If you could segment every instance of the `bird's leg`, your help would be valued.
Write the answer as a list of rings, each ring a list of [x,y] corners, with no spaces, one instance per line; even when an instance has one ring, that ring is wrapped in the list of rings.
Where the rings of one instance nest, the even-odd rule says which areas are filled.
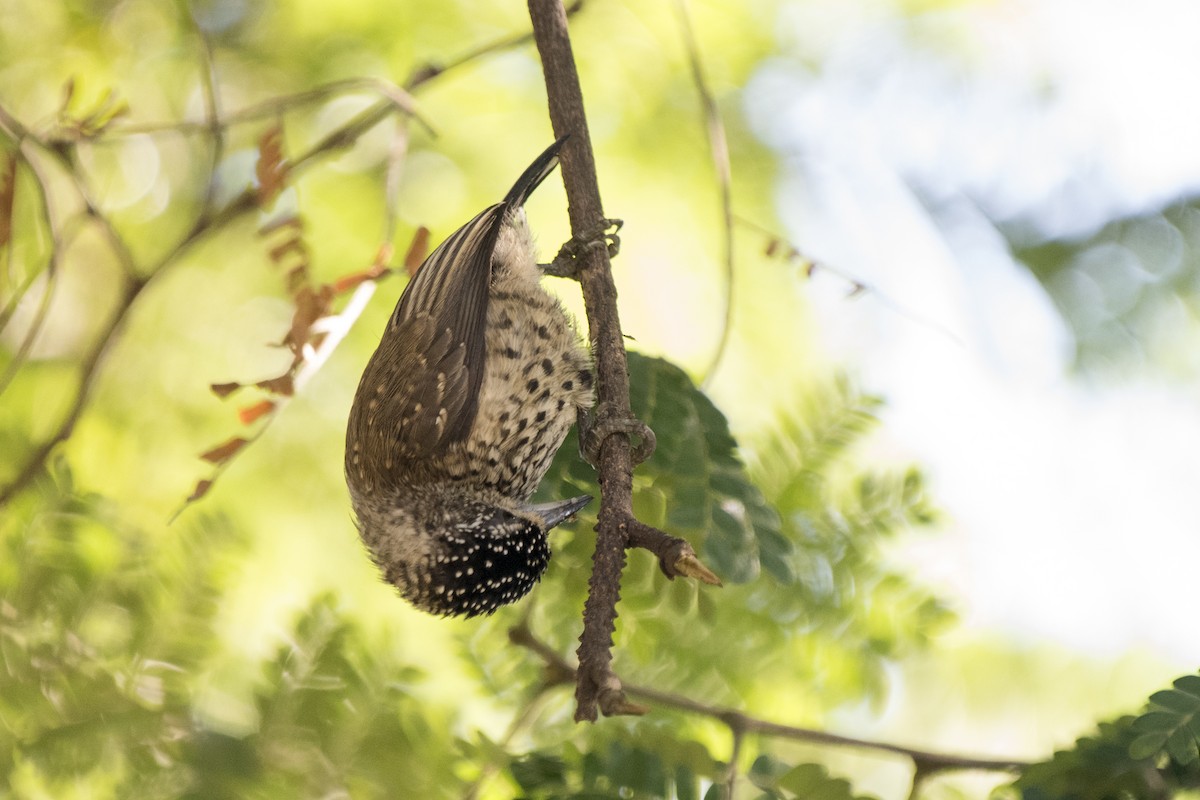
[[[555,258],[549,263],[539,265],[544,274],[559,277],[574,278],[578,276],[580,258],[588,248],[605,246],[610,259],[616,256],[620,249],[620,240],[618,233],[623,225],[623,221],[619,219],[605,219],[602,228],[575,236],[563,244]]]
[[[580,453],[584,460],[598,469],[601,448],[604,441],[610,436],[616,434],[624,434],[630,438],[631,444],[637,439],[636,446],[632,447],[631,458],[635,467],[648,459],[654,452],[656,445],[656,437],[651,429],[635,417],[623,415],[615,409],[611,403],[603,402],[590,412],[580,410],[578,416]]]

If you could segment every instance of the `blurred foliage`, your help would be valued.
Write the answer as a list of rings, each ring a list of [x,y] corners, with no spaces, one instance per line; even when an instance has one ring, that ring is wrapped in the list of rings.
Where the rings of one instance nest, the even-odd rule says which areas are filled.
[[[848,780],[831,776],[822,765],[806,763],[792,766],[765,754],[755,760],[748,772],[747,777],[752,784],[763,792],[758,800],[793,800],[800,797],[806,800],[871,800],[868,796],[855,794]]]
[[[528,735],[542,748],[519,755],[477,733],[472,740],[451,741],[459,711],[422,700],[419,687],[433,677],[377,648],[332,596],[317,597],[291,624],[280,648],[258,668],[249,730],[226,730],[206,708],[205,694],[222,691],[211,668],[220,648],[213,620],[223,589],[238,571],[255,570],[231,521],[208,517],[158,539],[126,523],[108,500],[76,488],[69,468],[60,459],[54,477],[23,498],[4,524],[2,705],[4,770],[19,797],[70,796],[70,786],[89,785],[86,796],[193,797],[430,797],[448,794],[474,764],[499,763],[520,789],[535,797],[695,797],[725,771],[703,743],[711,721],[662,716],[580,729],[559,713],[547,714]],[[641,387],[637,410],[654,421],[669,457],[685,432],[711,448],[701,456],[717,479],[704,481],[697,501],[714,508],[736,501],[752,505],[755,520],[731,550],[732,563],[758,565],[764,532],[781,564],[715,601],[686,583],[668,584],[646,558],[635,558],[623,608],[620,657],[659,686],[770,709],[754,697],[776,681],[796,682],[783,690],[812,692],[805,704],[813,710],[855,698],[880,679],[855,670],[882,670],[886,657],[919,641],[929,620],[918,615],[899,628],[874,623],[855,593],[834,588],[853,572],[866,590],[921,595],[894,575],[887,590],[874,586],[871,515],[878,531],[930,514],[910,478],[893,483],[892,510],[881,498],[887,484],[864,476],[843,517],[855,523],[835,526],[822,474],[796,464],[778,496],[785,523],[748,480],[723,417],[676,367],[633,354],[630,377]],[[507,644],[505,625],[518,610],[513,608],[464,634],[463,654],[496,698],[519,706],[539,684],[532,656]],[[589,537],[578,536],[556,552],[554,569],[532,598],[535,627],[567,639],[577,627],[584,587],[565,572]],[[748,778],[770,797],[850,797],[849,787],[810,765],[775,774],[761,760]],[[860,408],[830,412],[856,420],[792,439],[822,472],[839,460],[825,450],[846,448],[869,427],[870,417]],[[639,489],[669,506],[675,481],[695,481],[697,470],[665,457],[641,477]],[[576,454],[564,447],[553,480],[588,487]],[[785,662],[748,669],[742,653],[793,651]],[[828,585],[792,567],[824,560]],[[701,548],[721,533],[714,527],[691,530]]]
[[[436,796],[449,770],[449,742],[442,714],[412,698],[405,685],[418,678],[409,667],[378,657],[355,623],[337,610],[333,597],[317,597],[292,625],[285,647],[263,665],[254,700],[254,732],[236,736],[203,722],[201,695],[213,689],[206,673],[218,648],[213,617],[230,574],[245,567],[245,543],[227,520],[208,518],[157,542],[125,523],[104,499],[74,488],[68,468],[59,463],[53,483],[43,483],[23,513],[5,518],[3,571],[0,575],[0,770],[15,796],[183,798],[330,797],[340,792],[357,797]]]
[[[1056,752],[1050,760],[1030,766],[1012,786],[1023,800],[1107,800],[1112,797],[1133,800],[1153,800],[1175,796],[1182,790],[1200,790],[1200,758],[1196,740],[1200,733],[1196,717],[1200,709],[1200,676],[1193,674],[1176,679],[1172,688],[1151,694],[1149,710],[1139,716],[1123,716],[1113,721],[1100,724],[1096,735],[1080,738],[1073,749]]]
[[[1200,335],[1200,206],[1191,197],[1154,213],[1113,220],[1087,237],[1057,240],[1041,240],[1021,228],[1007,231],[1014,244],[1014,253],[1044,284],[1074,333],[1076,362],[1081,369],[1122,372],[1149,364],[1178,380],[1193,378],[1200,370],[1193,351],[1177,346]]]
[[[1197,740],[1200,730],[1200,675],[1186,675],[1173,682],[1174,688],[1157,692],[1150,697],[1151,710],[1136,719],[1132,727],[1141,734],[1130,746],[1130,754],[1135,758],[1146,758],[1165,752],[1175,761],[1184,766],[1190,765],[1200,757]]]
[[[508,771],[523,797],[552,798],[612,798],[677,798],[681,800],[699,800],[702,776],[712,778],[719,767],[702,747],[661,736],[648,738],[620,736],[606,741],[598,737],[589,752],[582,752],[570,744],[554,753],[536,752],[526,754],[510,763]]]

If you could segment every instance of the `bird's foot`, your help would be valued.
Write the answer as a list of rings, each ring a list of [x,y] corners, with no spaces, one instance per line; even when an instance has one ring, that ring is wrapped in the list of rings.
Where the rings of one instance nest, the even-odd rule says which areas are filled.
[[[610,403],[601,403],[592,412],[580,414],[580,455],[591,465],[598,468],[601,448],[607,438],[615,434],[622,434],[629,438],[631,445],[631,457],[634,467],[647,460],[654,452],[656,445],[656,438],[654,432],[637,418],[619,413]]]
[[[586,250],[596,247],[606,247],[610,259],[616,256],[620,249],[620,238],[618,234],[623,225],[623,221],[618,219],[605,219],[599,229],[575,236],[563,244],[555,258],[549,263],[540,265],[544,274],[558,277],[577,278],[580,267],[580,259]]]

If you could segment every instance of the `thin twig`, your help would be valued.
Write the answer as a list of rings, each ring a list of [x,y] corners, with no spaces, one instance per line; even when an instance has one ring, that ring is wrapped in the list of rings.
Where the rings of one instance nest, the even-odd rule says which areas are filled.
[[[71,182],[90,220],[96,224],[111,248],[128,281],[138,282],[136,262],[131,250],[93,198],[91,188],[84,177],[82,168],[77,159],[77,152],[73,144],[46,140],[33,133],[0,105],[0,129],[16,141],[21,152],[28,146],[34,147],[49,156],[61,166],[67,179]],[[25,153],[25,162],[33,169],[33,160]],[[42,183],[43,192],[47,191],[46,184]],[[39,183],[45,176],[38,175]]]
[[[910,786],[910,790],[908,796],[908,800],[917,800],[926,777],[928,776],[928,772],[917,765],[914,768]]]
[[[90,399],[91,390],[104,359],[124,325],[130,311],[143,290],[196,244],[256,209],[254,189],[245,190],[215,211],[206,206],[190,229],[140,272],[130,249],[106,215],[92,199],[81,168],[73,156],[78,141],[69,139],[44,139],[34,134],[0,105],[0,132],[12,139],[19,149],[27,144],[47,154],[62,165],[84,205],[89,219],[97,223],[126,274],[117,305],[80,361],[79,384],[59,425],[47,438],[29,452],[8,484],[0,487],[0,507],[26,487],[39,472],[55,446],[68,439]],[[284,110],[327,97],[339,91],[374,90],[385,97],[295,157],[288,165],[293,176],[324,157],[350,145],[397,109],[417,118],[410,91],[447,72],[449,67],[428,70],[411,78],[404,89],[374,78],[351,79],[271,101],[220,117],[210,55],[206,49],[206,80],[212,80],[211,98],[206,97],[206,121],[133,126],[115,126],[104,131],[103,136],[138,133],[152,133],[158,130],[210,133],[234,124],[276,115]],[[485,45],[457,59],[451,66],[460,67],[495,51],[528,42],[529,34]],[[213,113],[220,119],[220,126],[213,126]],[[583,2],[576,2],[572,10],[578,10]]]
[[[77,163],[62,147],[41,140],[26,129],[1,106],[0,127],[21,144],[30,143],[57,159],[64,167],[91,218],[104,234],[123,268],[124,280],[116,306],[81,360],[78,386],[64,416],[52,433],[29,453],[11,481],[0,489],[0,506],[5,505],[36,476],[54,447],[69,438],[90,397],[92,388],[104,358],[125,324],[130,310],[146,285],[160,276],[171,263],[179,263],[180,256],[198,242],[256,207],[252,190],[245,191],[215,213],[201,214],[191,230],[170,248],[141,277],[130,249],[108,218],[91,199],[90,192]],[[348,123],[345,129],[327,137],[300,156],[292,164],[293,170],[301,169],[348,141],[353,141],[369,129],[360,117]]]
[[[23,366],[47,318],[52,299],[57,286],[57,270],[46,269],[46,279],[33,316],[7,367],[0,375],[0,396],[8,389],[17,373]],[[31,281],[16,294],[16,298],[22,298],[28,288],[40,272],[31,277]],[[59,247],[52,245],[51,260],[57,261]],[[15,300],[12,307],[14,312],[20,300]],[[4,321],[0,321],[0,331],[5,327]]]
[[[368,92],[382,96],[382,100],[373,106],[381,119],[393,110],[399,110],[417,120],[432,133],[432,125],[417,111],[415,99],[410,94],[412,87],[401,88],[386,80],[370,77],[354,77],[335,81],[310,89],[269,99],[227,114],[221,118],[223,128],[274,118],[293,110],[351,92]],[[207,119],[203,121],[184,120],[172,122],[130,123],[115,125],[109,133],[111,137],[163,133],[183,134],[211,132],[211,123]],[[473,53],[463,58],[464,63],[477,55]]]
[[[849,288],[847,296],[853,298],[868,294],[894,313],[914,323],[922,325],[943,336],[960,346],[965,346],[963,339],[944,325],[913,312],[883,293],[875,286],[827,263],[813,260],[797,247],[768,228],[748,218],[738,215],[734,215],[735,222],[764,236],[768,241],[768,257],[782,244],[787,249],[782,258],[790,262],[798,262],[805,275],[810,277],[818,272],[825,272],[835,276],[846,283]]]
[[[732,730],[813,744],[886,753],[906,757],[924,774],[941,771],[970,770],[1011,772],[1029,767],[1029,762],[1016,759],[1001,759],[961,755],[931,751],[880,741],[834,734],[824,731],[779,723],[757,717],[732,708],[705,703],[680,694],[622,681],[623,688],[628,695],[655,705],[721,721]],[[510,641],[533,652],[554,670],[568,674],[577,674],[577,669],[548,645],[536,637],[526,624],[509,630]]]
[[[707,367],[703,371],[702,386],[708,386],[726,352],[731,335],[734,304],[734,289],[735,269],[731,165],[726,132],[717,103],[708,85],[690,18],[686,0],[676,0],[676,8],[693,81],[701,101],[711,159],[716,172],[722,219],[722,262],[724,270],[724,309],[719,337],[716,348]]]

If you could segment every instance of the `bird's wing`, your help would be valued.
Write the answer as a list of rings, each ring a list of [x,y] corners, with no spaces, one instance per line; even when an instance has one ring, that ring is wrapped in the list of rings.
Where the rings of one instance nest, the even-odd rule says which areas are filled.
[[[476,415],[485,362],[485,333],[492,254],[506,211],[501,203],[482,212],[439,245],[418,270],[399,301],[381,341],[362,378],[355,409],[366,415],[360,432],[371,442],[404,459],[431,456],[467,436]]]
[[[420,267],[402,295],[380,343],[363,374],[351,414],[348,440],[370,450],[368,461],[389,470],[394,459],[419,459],[433,456],[468,436],[476,415],[486,359],[485,332],[493,252],[503,225],[556,166],[565,136],[545,150],[518,179],[503,201],[484,210],[439,245]]]

